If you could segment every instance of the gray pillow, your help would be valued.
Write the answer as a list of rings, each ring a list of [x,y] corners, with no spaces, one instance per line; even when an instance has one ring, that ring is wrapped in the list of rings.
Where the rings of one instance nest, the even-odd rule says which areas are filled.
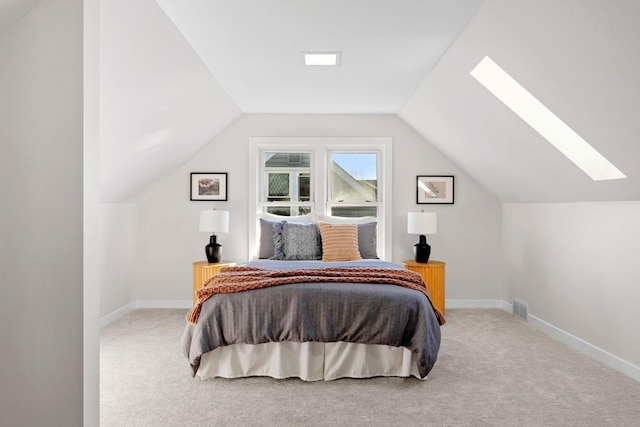
[[[263,259],[268,259],[274,257],[274,243],[273,224],[285,221],[299,223],[309,223],[314,222],[315,214],[311,214],[296,216],[285,216],[265,213],[261,213],[260,222],[260,242],[258,254],[258,258]]]
[[[281,260],[285,259],[283,234],[282,233],[284,222],[272,222],[272,227],[274,254],[269,259]]]
[[[370,223],[359,224],[357,225],[358,231],[358,242],[360,254],[363,259],[378,259],[377,252],[377,222],[368,222]]]
[[[284,249],[285,259],[290,260],[318,260],[322,258],[322,251],[320,231],[317,223],[303,224],[284,222],[282,229],[282,233],[284,244]]]
[[[321,241],[319,226],[315,223],[306,224],[285,222],[281,224],[277,224],[273,226],[274,238],[274,255],[271,259],[294,260],[318,260],[322,258]]]
[[[268,259],[274,256],[274,235],[273,226],[277,221],[271,221],[260,218],[260,235],[259,258],[264,259]]]

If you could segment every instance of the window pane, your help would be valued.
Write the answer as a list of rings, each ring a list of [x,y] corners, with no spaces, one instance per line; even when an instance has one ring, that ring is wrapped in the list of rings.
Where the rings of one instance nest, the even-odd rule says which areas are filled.
[[[271,214],[279,215],[284,216],[291,216],[291,208],[289,207],[285,207],[279,206],[273,207],[271,206],[266,208],[266,211]]]
[[[268,173],[268,201],[281,200],[289,200],[289,173]]]
[[[378,197],[377,192],[377,155],[374,153],[333,153],[331,156],[332,161],[331,168],[331,194],[330,201],[335,202],[356,202],[377,201]]]
[[[283,216],[293,216],[300,215],[298,216],[309,214],[311,211],[311,206],[269,206],[264,209],[268,213]]]
[[[299,192],[298,201],[310,201],[310,173],[300,173],[298,176],[298,194]]]
[[[304,168],[309,169],[310,165],[310,153],[289,153],[267,152],[265,155],[265,168],[282,168],[286,169],[299,168]]]
[[[266,192],[264,201],[289,201],[293,202],[304,201],[311,201],[311,186],[310,171],[311,153],[264,152],[263,162],[263,171],[266,183]]]
[[[339,217],[359,217],[368,216],[377,217],[377,206],[348,206],[343,207],[335,206],[331,208],[331,215]]]
[[[309,206],[301,206],[297,208],[298,210],[298,215],[305,215],[311,213],[311,207]]]

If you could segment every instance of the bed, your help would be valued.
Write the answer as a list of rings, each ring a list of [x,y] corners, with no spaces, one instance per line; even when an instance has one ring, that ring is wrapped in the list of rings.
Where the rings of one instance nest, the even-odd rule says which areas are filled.
[[[342,255],[348,260],[335,260],[330,256],[335,252],[329,247],[333,237],[320,231],[325,223],[306,223],[291,229],[311,228],[294,244],[311,253],[300,254],[291,248],[296,236],[286,232],[288,221],[279,221],[279,225],[267,225],[275,231],[260,244],[268,246],[274,241],[276,255],[251,261],[239,266],[226,268],[206,282],[205,287],[198,291],[198,301],[190,312],[182,340],[183,351],[193,371],[199,378],[265,376],[276,378],[298,377],[306,381],[331,380],[345,377],[360,378],[391,376],[426,378],[436,361],[440,343],[440,326],[445,320],[432,305],[420,276],[395,263],[354,255],[353,244],[345,244],[344,235],[358,226],[331,227],[339,236],[338,251],[351,250],[351,255]],[[355,232],[357,254],[367,253],[366,248],[361,248]],[[317,228],[316,243],[308,240]],[[285,256],[278,255],[280,249]]]

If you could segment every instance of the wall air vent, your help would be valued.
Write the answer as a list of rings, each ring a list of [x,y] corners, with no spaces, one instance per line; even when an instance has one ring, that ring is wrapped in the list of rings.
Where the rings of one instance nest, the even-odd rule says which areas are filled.
[[[522,302],[514,299],[512,301],[512,306],[513,314],[525,321],[528,321],[528,304]]]

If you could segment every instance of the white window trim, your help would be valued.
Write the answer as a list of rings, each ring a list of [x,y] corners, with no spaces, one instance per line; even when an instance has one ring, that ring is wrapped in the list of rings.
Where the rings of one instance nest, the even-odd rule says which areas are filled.
[[[378,213],[378,255],[382,260],[392,260],[392,137],[250,137],[249,142],[248,235],[249,239],[248,246],[250,258],[255,258],[258,252],[259,240],[259,220],[261,211],[256,196],[261,191],[261,151],[296,151],[311,152],[313,160],[311,166],[312,179],[311,184],[312,203],[317,213],[327,213],[328,176],[328,157],[330,152],[346,151],[365,152],[380,152],[380,160],[378,166],[378,175],[382,180],[383,186],[377,189],[380,205]]]

